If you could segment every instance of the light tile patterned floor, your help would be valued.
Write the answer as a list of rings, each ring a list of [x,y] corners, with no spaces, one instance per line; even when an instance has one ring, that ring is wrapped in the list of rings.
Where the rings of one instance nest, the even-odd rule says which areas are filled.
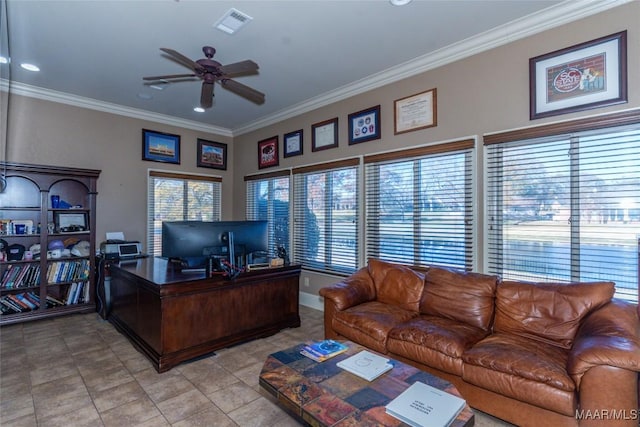
[[[275,405],[271,397],[258,386],[258,374],[267,355],[305,340],[323,338],[322,312],[306,307],[300,307],[302,327],[284,330],[270,337],[218,351],[215,355],[180,365],[165,373],[158,374],[147,359],[133,347],[127,339],[96,314],[74,315],[7,326],[0,328],[0,426],[82,427],[169,426],[181,427],[198,426],[286,427],[300,425]],[[500,427],[509,425],[478,412],[475,425],[479,427]]]

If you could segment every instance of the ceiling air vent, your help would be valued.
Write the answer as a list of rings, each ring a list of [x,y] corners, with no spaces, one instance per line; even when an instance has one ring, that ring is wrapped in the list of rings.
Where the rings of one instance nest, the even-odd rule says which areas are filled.
[[[233,34],[242,27],[251,21],[253,18],[242,12],[234,8],[231,8],[218,20],[214,26],[218,29],[224,32],[229,34]]]

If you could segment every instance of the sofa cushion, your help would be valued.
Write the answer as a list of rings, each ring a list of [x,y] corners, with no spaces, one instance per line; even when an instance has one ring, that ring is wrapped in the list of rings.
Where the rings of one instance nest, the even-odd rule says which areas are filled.
[[[332,322],[332,327],[334,331],[350,340],[381,353],[387,353],[387,338],[390,331],[395,326],[416,316],[417,312],[402,309],[398,306],[389,304],[382,303],[378,301],[372,301],[355,306],[342,311],[336,311]]]
[[[425,287],[420,306],[420,312],[425,314],[443,317],[465,323],[488,331],[490,327],[494,311],[494,299],[498,276],[470,272],[466,272],[436,267],[430,267],[425,276]]]
[[[557,346],[566,349],[570,349],[582,319],[593,310],[602,306],[612,299],[614,292],[614,283],[610,282],[576,283],[565,284],[559,283],[530,283],[506,281],[498,285],[496,303],[496,314],[494,331],[516,335]]]
[[[380,302],[401,307],[403,309],[417,312],[424,287],[424,275],[405,266],[372,259],[368,263],[368,268],[376,288],[376,299]]]
[[[570,416],[574,416],[577,403],[575,385],[566,370],[568,351],[555,346],[534,341],[520,336],[496,333],[484,339],[463,354],[463,379],[470,383],[506,396]]]
[[[442,371],[462,376],[462,354],[474,344],[486,336],[488,332],[468,324],[441,317],[421,315],[398,325],[390,331],[387,343],[387,347],[390,352],[420,363],[425,363]]]

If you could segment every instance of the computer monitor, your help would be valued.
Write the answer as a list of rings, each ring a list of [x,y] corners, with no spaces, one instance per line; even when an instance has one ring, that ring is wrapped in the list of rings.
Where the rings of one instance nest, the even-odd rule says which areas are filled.
[[[165,221],[162,225],[162,257],[179,260],[189,268],[205,268],[208,258],[213,257],[226,258],[231,264],[241,266],[252,262],[255,257],[268,258],[268,232],[267,221]],[[232,237],[233,245],[230,250],[229,246],[230,236]],[[230,254],[235,254],[229,259]]]

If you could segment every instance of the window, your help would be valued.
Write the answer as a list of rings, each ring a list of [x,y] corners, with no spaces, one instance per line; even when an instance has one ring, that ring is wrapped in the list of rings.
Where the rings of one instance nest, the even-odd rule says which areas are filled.
[[[148,183],[148,224],[147,243],[148,253],[152,255],[161,255],[162,221],[192,220],[213,221],[219,221],[221,217],[221,178],[204,176],[173,173],[157,171],[150,171]]]
[[[283,247],[288,255],[290,251],[289,215],[290,181],[290,171],[285,171],[272,174],[264,174],[245,177],[247,195],[246,220],[267,220],[270,255],[275,256],[279,247]]]
[[[473,259],[473,222],[472,159],[473,139],[365,157],[366,215],[366,256],[404,264],[421,266],[439,265],[471,270]]]
[[[358,159],[349,159],[342,161],[294,169],[294,260],[305,268],[347,274],[355,271],[359,261],[358,231],[359,227],[359,205],[357,196],[359,163]]]
[[[560,282],[579,281],[612,281],[616,283],[616,297],[638,301],[638,256],[640,233],[640,124],[636,124],[598,129],[598,118],[586,124],[578,122],[565,124],[565,132],[523,139],[511,138],[507,135],[491,136],[487,144],[489,245],[488,262],[490,272],[499,274],[505,279]],[[599,130],[589,130],[589,126]]]

